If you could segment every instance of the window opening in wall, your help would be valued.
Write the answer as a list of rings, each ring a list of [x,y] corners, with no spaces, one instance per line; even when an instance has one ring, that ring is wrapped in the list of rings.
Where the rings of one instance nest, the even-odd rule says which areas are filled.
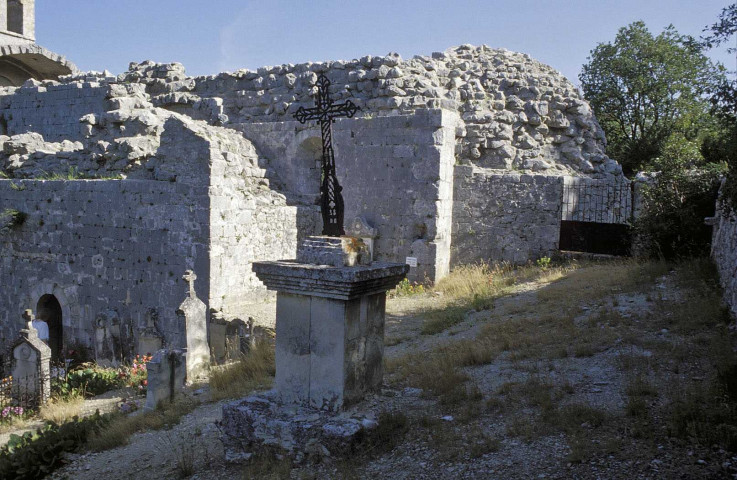
[[[48,327],[48,344],[51,350],[51,359],[53,363],[63,358],[63,335],[62,312],[61,306],[58,300],[54,295],[46,294],[39,299],[36,310],[36,318],[46,323]]]
[[[575,179],[573,182],[564,182],[563,189],[559,250],[615,255],[629,255],[631,249],[634,196],[633,183],[625,180],[613,182],[609,182],[586,179]]]
[[[7,2],[7,30],[16,33],[23,35],[24,34],[23,29],[24,6],[18,1],[11,0]]]

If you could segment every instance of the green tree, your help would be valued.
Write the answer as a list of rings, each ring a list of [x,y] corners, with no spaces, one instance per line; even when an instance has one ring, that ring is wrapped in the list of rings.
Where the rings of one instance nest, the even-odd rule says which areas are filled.
[[[733,71],[730,78],[725,78],[717,85],[712,93],[712,103],[723,127],[721,134],[706,142],[702,150],[705,157],[709,156],[716,160],[728,162],[729,168],[726,176],[727,180],[722,191],[725,200],[723,204],[727,213],[731,210],[737,210],[737,71]],[[727,43],[733,38],[737,41],[737,2],[723,9],[718,18],[717,22],[705,28],[708,35],[702,39],[705,48],[712,48]],[[728,48],[728,53],[734,53],[737,67],[737,42],[735,47]]]
[[[699,156],[699,148],[708,132],[717,128],[713,119],[708,115],[709,103],[706,93],[723,79],[723,67],[713,64],[702,52],[703,46],[689,36],[680,35],[671,24],[659,36],[653,36],[643,22],[639,21],[620,29],[613,43],[601,43],[592,51],[579,77],[584,92],[606,134],[608,142],[607,153],[622,164],[625,173],[633,173],[640,169],[654,166],[653,161],[661,155],[670,143],[670,150]]]

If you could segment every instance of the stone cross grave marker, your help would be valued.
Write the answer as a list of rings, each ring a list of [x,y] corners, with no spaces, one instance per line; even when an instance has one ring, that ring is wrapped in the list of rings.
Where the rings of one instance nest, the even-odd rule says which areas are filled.
[[[26,324],[26,328],[20,330],[20,336],[11,347],[12,357],[12,372],[13,382],[12,395],[18,403],[24,406],[37,406],[46,402],[50,394],[50,370],[51,348],[38,338],[37,330],[33,326],[34,316],[32,310],[26,309],[23,314],[23,318]]]
[[[318,78],[316,85],[318,89],[316,107],[306,108],[300,106],[294,116],[301,124],[309,120],[319,120],[322,140],[322,157],[321,165],[322,169],[321,200],[321,212],[323,220],[323,235],[330,236],[340,236],[345,234],[343,223],[344,213],[344,204],[340,186],[336,175],[334,153],[332,143],[332,130],[331,125],[335,118],[342,117],[350,118],[360,109],[350,99],[343,103],[336,104],[330,99],[329,90],[331,83],[325,75],[321,74]]]
[[[207,337],[207,327],[206,304],[196,296],[194,285],[197,275],[191,270],[187,270],[182,278],[188,283],[188,296],[179,307],[177,314],[184,318],[186,337],[186,361],[187,383],[192,383],[207,376],[210,368],[210,355]]]

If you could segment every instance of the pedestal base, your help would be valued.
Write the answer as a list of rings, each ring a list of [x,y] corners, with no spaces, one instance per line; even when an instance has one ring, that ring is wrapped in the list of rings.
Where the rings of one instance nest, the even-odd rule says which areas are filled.
[[[362,430],[369,430],[377,426],[377,412],[346,411],[339,414],[320,411],[310,408],[292,405],[286,406],[276,400],[274,392],[256,395],[223,406],[223,418],[221,424],[226,457],[229,462],[237,462],[248,461],[252,455],[269,451],[290,455],[298,464],[310,456],[316,459],[348,453],[351,447],[360,437]]]

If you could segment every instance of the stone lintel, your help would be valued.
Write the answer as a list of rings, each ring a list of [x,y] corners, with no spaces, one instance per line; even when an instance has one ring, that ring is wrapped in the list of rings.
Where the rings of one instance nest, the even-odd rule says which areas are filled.
[[[366,266],[342,267],[337,267],[299,263],[291,260],[253,262],[253,270],[257,276],[266,286],[270,290],[294,294],[343,300],[348,300],[378,293],[382,293],[392,288],[407,275],[410,266],[403,264],[376,262]]]

